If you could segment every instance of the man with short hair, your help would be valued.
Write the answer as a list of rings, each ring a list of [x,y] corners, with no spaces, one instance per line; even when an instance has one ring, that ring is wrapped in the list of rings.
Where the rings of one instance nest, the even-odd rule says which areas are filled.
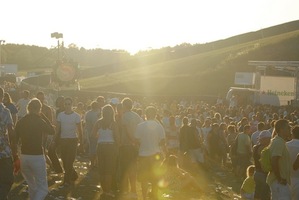
[[[165,110],[164,111],[162,121],[163,126],[165,130],[169,128],[169,118],[171,113],[169,112],[171,111]]]
[[[299,152],[299,125],[296,125],[292,130],[292,140],[286,143],[288,151],[289,151],[291,161],[291,165],[296,159],[297,155]],[[292,199],[299,199],[299,171],[297,170],[292,169],[291,172],[291,187]]]
[[[42,117],[46,117],[52,125],[53,121],[53,118],[52,111],[51,107],[45,104],[45,96],[44,92],[40,91],[38,93],[37,91],[36,98],[42,103],[41,112],[44,116]],[[52,135],[48,135],[42,138],[44,139],[43,144],[44,142],[45,157],[48,165],[52,166],[52,162],[49,156],[48,155],[48,150],[49,145],[52,141],[54,136]]]
[[[290,176],[291,172],[291,165],[290,156],[286,144],[287,139],[290,137],[290,129],[289,122],[284,119],[280,119],[275,122],[274,129],[276,133],[275,137],[271,141],[269,146],[271,157],[271,165],[272,169],[267,177],[267,182],[270,187],[271,191],[272,200],[291,200],[291,194],[289,186],[291,182]]]
[[[237,169],[237,173],[240,177],[244,177],[245,178],[246,173],[245,173],[247,168],[251,163],[252,150],[251,145],[250,136],[249,136],[251,129],[250,125],[246,124],[248,125],[245,125],[242,132],[238,134],[237,139],[238,144],[237,145],[237,164],[238,162]]]
[[[102,113],[102,109],[105,105],[106,104],[105,99],[105,97],[103,96],[99,96],[96,98],[96,102],[98,102],[100,108],[99,112],[99,116],[101,119]]]
[[[17,109],[18,107],[18,114],[17,112],[18,119],[20,119],[26,115],[27,113],[27,106],[30,100],[30,92],[28,90],[24,90],[22,93],[22,98],[18,100],[17,104],[16,105]]]
[[[89,155],[91,162],[91,168],[96,167],[97,164],[96,153],[97,140],[95,140],[92,136],[92,131],[93,127],[98,119],[100,118],[100,106],[98,102],[94,101],[91,104],[91,110],[88,111],[85,116],[85,141],[88,141],[88,149]]]
[[[51,107],[45,104],[45,96],[44,92],[40,91],[36,94],[36,98],[39,99],[42,104],[41,112],[46,116],[51,123],[53,123],[53,116]]]
[[[251,141],[253,146],[256,145],[257,145],[259,138],[258,138],[261,131],[263,131],[265,127],[265,123],[263,122],[259,122],[257,126],[257,131],[254,132],[251,136]]]
[[[163,126],[155,119],[157,111],[155,107],[150,106],[146,108],[146,116],[147,120],[137,125],[135,136],[139,143],[139,148],[138,178],[141,183],[142,192],[143,200],[147,199],[148,185],[151,182],[153,199],[158,199],[158,178],[157,173],[155,173],[160,166],[162,159],[162,151],[165,150],[165,134]]]
[[[265,200],[270,200],[271,194],[269,186],[266,182],[267,172],[264,171],[261,165],[260,158],[261,160],[261,154],[262,150],[270,144],[272,134],[267,130],[264,130],[260,132],[259,136],[259,140],[258,144],[253,146],[253,154],[255,169],[254,179],[255,183],[255,192],[254,196],[256,199]]]
[[[13,183],[14,178],[13,175],[13,160],[14,162],[16,172],[18,171],[20,166],[16,164],[20,163],[19,162],[19,159],[17,155],[17,151],[16,138],[13,129],[13,123],[11,115],[9,110],[4,106],[2,102],[4,94],[4,92],[3,88],[0,88],[0,116],[1,120],[0,125],[0,199],[2,200],[6,200],[9,192]]]
[[[128,180],[131,187],[130,194],[129,192],[128,197],[137,199],[136,186],[136,173],[137,155],[138,151],[137,146],[136,139],[134,135],[137,125],[143,121],[141,117],[136,113],[132,111],[133,103],[130,98],[124,98],[122,101],[123,114],[121,120],[121,133],[120,156],[119,155],[121,170],[121,188],[122,192],[128,191]]]

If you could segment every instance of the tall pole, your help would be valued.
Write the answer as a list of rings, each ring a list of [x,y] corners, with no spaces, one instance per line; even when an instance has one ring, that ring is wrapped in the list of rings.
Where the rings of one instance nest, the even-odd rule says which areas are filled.
[[[58,53],[57,58],[58,56],[58,62],[60,58],[60,43],[59,39],[62,38],[63,38],[63,34],[62,33],[54,32],[55,33],[51,33],[51,38],[56,38],[57,40],[57,49]]]
[[[1,51],[2,47],[1,49],[2,40],[0,40],[0,68],[2,67],[2,63],[1,60],[2,62]]]
[[[2,59],[1,54],[2,53],[2,49],[1,45],[5,43],[5,40],[0,40],[0,69],[2,66],[2,61],[1,63]]]
[[[60,59],[60,43],[58,38],[57,40],[58,44],[57,46],[58,58],[58,62]]]
[[[0,40],[0,75],[1,77],[3,72],[2,69],[3,71],[2,64],[1,60],[2,61],[1,53],[2,55],[2,46],[1,48],[2,42],[4,45],[5,41],[6,40]]]
[[[295,99],[294,99],[297,105],[297,101],[299,100],[299,72],[298,67],[296,67],[295,74]]]

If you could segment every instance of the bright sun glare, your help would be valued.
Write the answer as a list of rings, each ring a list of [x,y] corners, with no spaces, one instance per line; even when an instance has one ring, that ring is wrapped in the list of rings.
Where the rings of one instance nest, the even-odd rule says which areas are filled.
[[[1,21],[0,39],[4,39],[9,43],[15,43],[50,47],[56,45],[56,41],[50,38],[51,32],[59,32],[64,34],[64,41],[66,46],[72,43],[87,49],[93,48],[112,49],[124,49],[132,53],[142,50],[178,45],[184,43],[204,43],[229,37],[239,34],[264,28],[286,22],[299,19],[299,14],[297,10],[299,2],[295,0],[277,1],[266,0],[262,1],[255,0],[251,1],[241,1],[235,0],[221,1],[215,0],[209,1],[155,0],[151,1],[137,0],[121,0],[99,1],[90,0],[80,1],[57,1],[12,0],[1,2],[1,7],[6,8],[1,10],[2,16],[10,16]]]

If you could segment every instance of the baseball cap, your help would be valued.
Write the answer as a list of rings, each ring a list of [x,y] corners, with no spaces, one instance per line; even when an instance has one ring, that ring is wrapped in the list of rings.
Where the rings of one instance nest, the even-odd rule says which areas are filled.
[[[271,138],[272,136],[271,132],[268,130],[264,130],[262,131],[261,131],[259,135],[259,139],[267,138]]]

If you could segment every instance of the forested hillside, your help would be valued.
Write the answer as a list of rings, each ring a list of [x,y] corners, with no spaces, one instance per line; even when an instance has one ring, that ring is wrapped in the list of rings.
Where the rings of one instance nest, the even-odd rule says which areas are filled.
[[[82,88],[98,90],[102,90],[120,92],[125,92],[144,95],[212,95],[225,94],[229,87],[234,86],[234,78],[235,72],[251,72],[255,71],[255,67],[247,65],[249,60],[269,60],[278,61],[299,60],[299,30],[298,30],[259,39],[216,49],[200,53],[179,58],[170,58],[163,62],[149,62],[145,59],[136,60],[135,65],[123,63],[121,69],[127,69],[123,71],[119,70],[111,70],[104,74],[96,76],[92,78],[82,80]],[[267,74],[278,75],[278,72],[268,70]],[[98,74],[94,71],[94,75]]]
[[[60,51],[60,57],[73,60],[79,63],[82,68],[80,81],[82,89],[91,90],[101,90],[139,94],[194,95],[216,95],[219,93],[223,94],[229,87],[233,85],[235,71],[255,71],[253,67],[248,65],[248,60],[299,60],[299,21],[295,21],[256,31],[236,36],[226,39],[204,44],[181,44],[174,47],[167,47],[139,52],[135,55],[130,55],[128,52],[121,50],[88,49],[78,48],[74,43]],[[49,49],[42,47],[12,44],[6,44],[2,46],[2,63],[18,64],[20,70],[28,70],[31,68],[37,68],[41,69],[55,66],[58,55],[56,48]]]

